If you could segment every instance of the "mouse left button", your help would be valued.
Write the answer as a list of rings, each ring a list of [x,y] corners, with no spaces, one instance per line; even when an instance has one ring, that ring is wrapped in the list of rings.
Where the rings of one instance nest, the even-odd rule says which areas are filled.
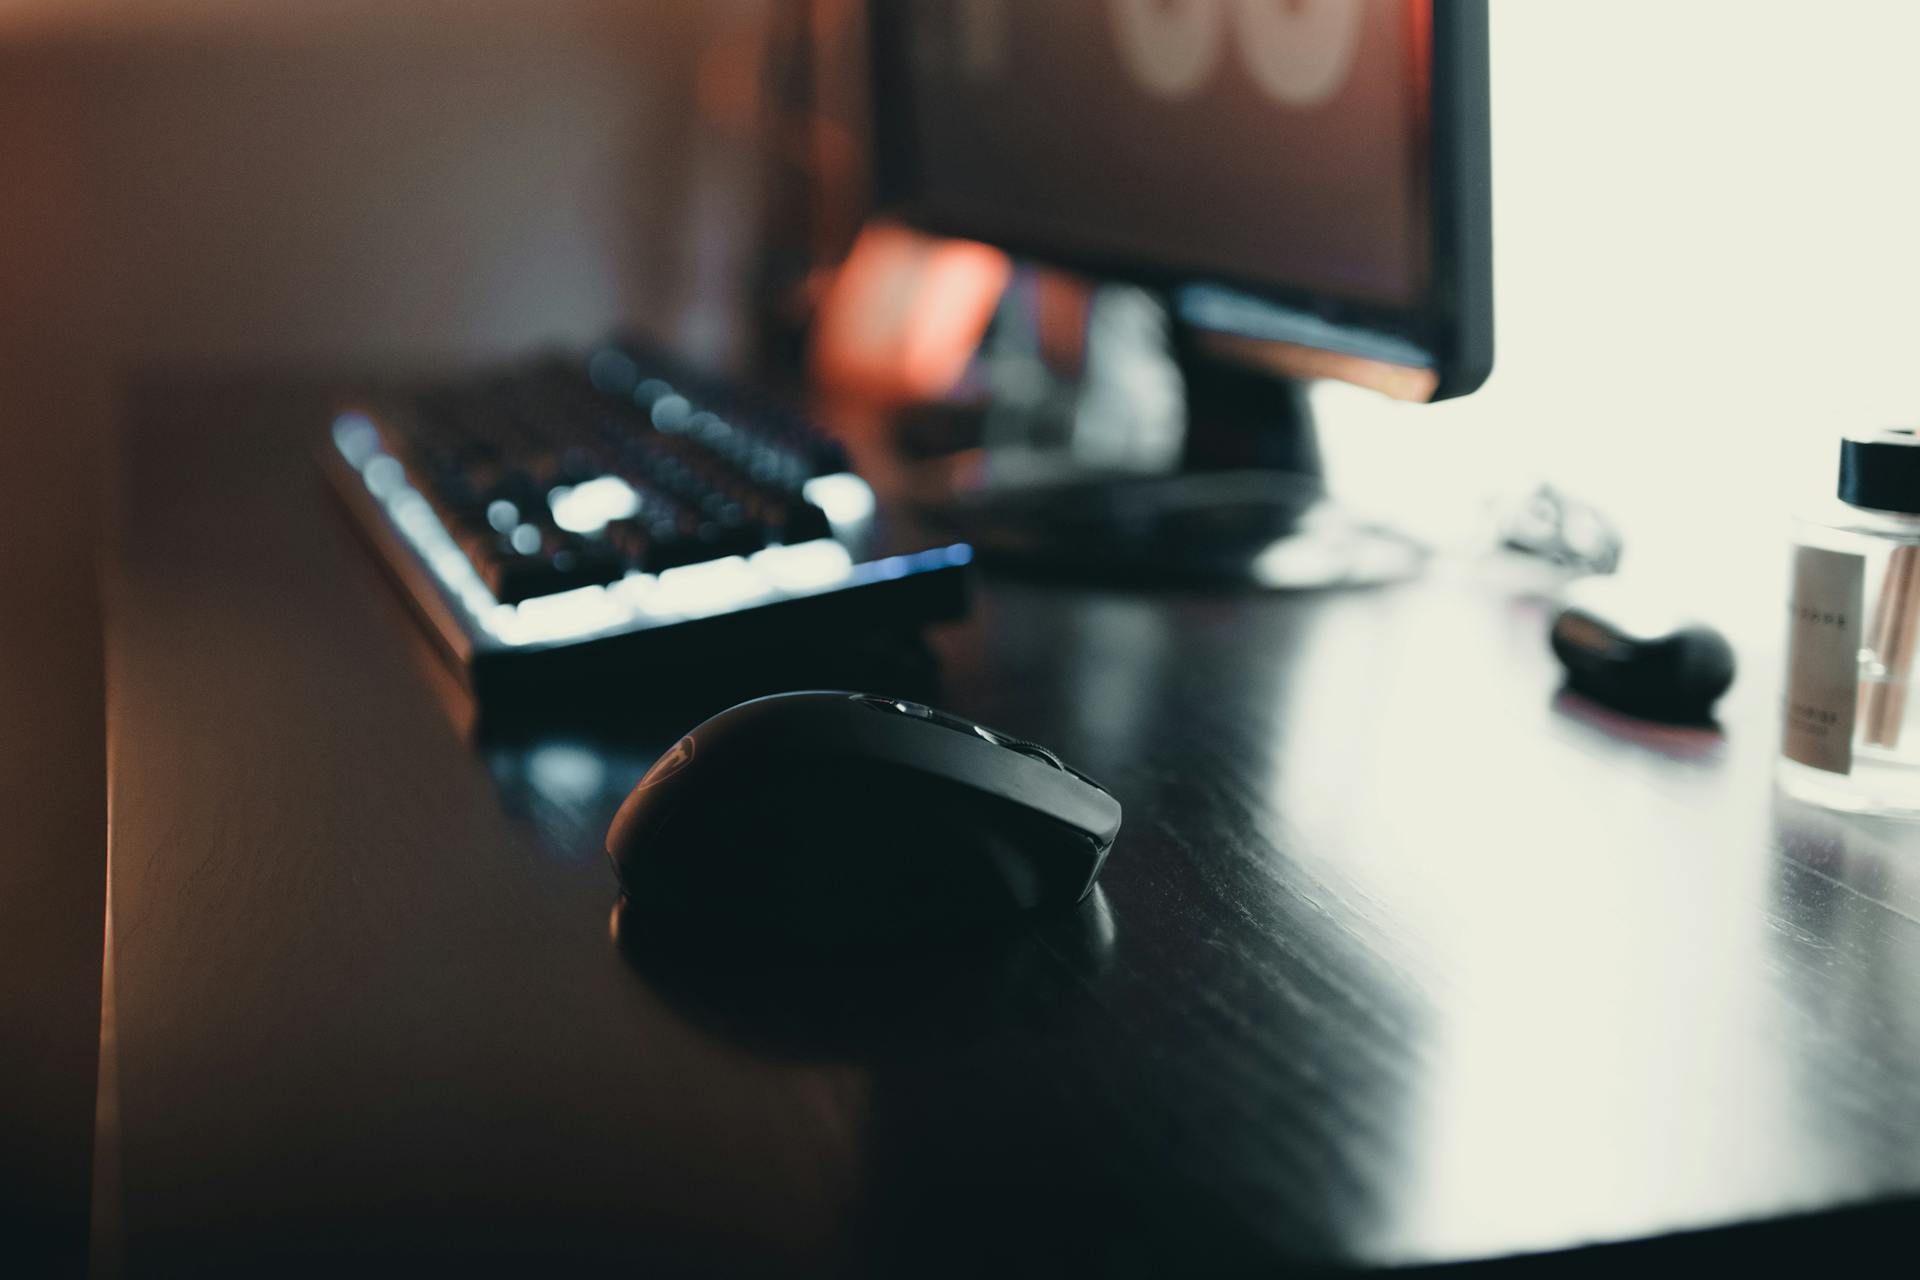
[[[690,734],[683,737],[671,748],[660,756],[642,777],[620,806],[608,831],[606,843],[608,851],[617,855],[622,848],[630,847],[640,832],[644,814],[651,806],[656,788],[679,773],[693,761],[697,752],[697,744],[694,736]]]

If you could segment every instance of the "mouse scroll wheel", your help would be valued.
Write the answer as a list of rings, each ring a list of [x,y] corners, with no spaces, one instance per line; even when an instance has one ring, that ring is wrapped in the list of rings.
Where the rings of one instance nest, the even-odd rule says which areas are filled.
[[[1020,753],[1042,761],[1061,771],[1067,771],[1066,766],[1051,752],[1045,748],[1033,743],[1006,739],[1002,743],[1009,748]]]
[[[1016,739],[988,729],[980,725],[974,724],[968,726],[976,736],[999,747],[1009,749],[1042,761],[1062,771],[1072,772],[1052,752],[1037,744]]]

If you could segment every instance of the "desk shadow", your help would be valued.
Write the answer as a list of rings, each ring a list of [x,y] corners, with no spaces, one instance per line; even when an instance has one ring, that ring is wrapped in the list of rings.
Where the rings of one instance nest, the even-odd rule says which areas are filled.
[[[939,663],[921,632],[855,632],[826,643],[820,636],[796,637],[791,644],[765,643],[748,652],[726,649],[680,652],[660,661],[608,660],[604,655],[578,654],[518,683],[492,689],[483,701],[466,694],[468,734],[483,750],[527,746],[558,736],[595,741],[613,747],[673,740],[694,725],[740,702],[776,693],[810,689],[841,689],[902,697],[938,705],[941,686]]]
[[[1554,714],[1623,748],[1646,750],[1678,762],[1712,763],[1724,755],[1726,740],[1722,726],[1712,718],[1689,721],[1662,721],[1643,718],[1612,709],[1564,685],[1555,692],[1551,704]]]
[[[1028,916],[990,931],[937,937],[919,945],[903,942],[854,947],[760,941],[645,910],[623,894],[610,916],[610,934],[621,955],[652,991],[692,1025],[750,1051],[783,1059],[864,1061],[903,1055],[986,1036],[999,1029],[1040,1024],[1087,986],[1111,959],[1116,939],[1115,916],[1098,886],[1089,898],[1072,908]]]

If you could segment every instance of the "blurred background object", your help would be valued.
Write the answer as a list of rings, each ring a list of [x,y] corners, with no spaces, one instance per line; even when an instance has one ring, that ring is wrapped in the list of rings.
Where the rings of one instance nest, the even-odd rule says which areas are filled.
[[[791,226],[791,197],[763,206],[776,143],[813,221],[796,273],[818,297],[833,254],[853,242],[862,198],[859,4],[752,0],[342,3],[264,7],[233,0],[12,0],[0,9],[0,69],[7,84],[0,208],[9,274],[0,323],[61,336],[94,388],[60,381],[73,404],[102,397],[119,370],[163,364],[400,364],[480,358],[550,341],[581,343],[636,318],[698,359],[739,362],[758,342],[749,300],[769,295],[757,257],[766,226]],[[1920,12],[1897,0],[1857,0],[1843,21],[1812,21],[1798,5],[1711,0],[1680,7],[1635,0],[1589,14],[1496,0],[1491,11],[1500,368],[1477,397],[1420,413],[1331,383],[1318,392],[1331,470],[1379,506],[1454,518],[1428,479],[1451,460],[1503,456],[1519,477],[1550,476],[1705,561],[1751,533],[1802,475],[1827,470],[1823,444],[1836,421],[1900,420],[1920,398],[1920,252],[1905,218],[1917,181],[1902,156],[1920,100],[1898,52],[1920,40]],[[1750,514],[1703,527],[1690,516],[1692,476],[1746,458],[1727,500]],[[807,61],[799,90],[768,61],[798,42]],[[60,296],[26,290],[15,274],[31,262]],[[811,125],[768,128],[796,95]],[[1370,465],[1380,432],[1392,433],[1396,465]],[[40,367],[10,343],[6,364]]]
[[[833,273],[810,319],[809,347],[813,374],[821,387],[883,404],[937,402],[952,396],[963,380],[1012,276],[1011,263],[999,250],[978,243],[936,238],[889,222],[877,221],[864,227],[843,263]]]

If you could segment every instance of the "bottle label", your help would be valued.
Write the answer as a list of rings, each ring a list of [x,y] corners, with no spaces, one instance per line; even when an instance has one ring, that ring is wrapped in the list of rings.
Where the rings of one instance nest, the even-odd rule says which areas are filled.
[[[1816,769],[1847,775],[1851,769],[1859,664],[1864,563],[1862,555],[1801,546],[1796,551],[1789,607],[1788,677],[1782,751],[1787,758]]]

